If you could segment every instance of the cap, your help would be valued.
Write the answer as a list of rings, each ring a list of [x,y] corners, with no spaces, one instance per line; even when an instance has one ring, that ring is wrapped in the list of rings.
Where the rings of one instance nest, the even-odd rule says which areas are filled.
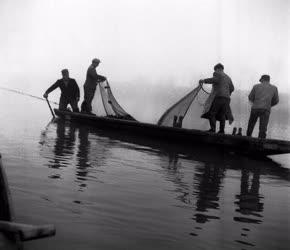
[[[64,73],[68,73],[69,72],[68,69],[62,69],[61,72]]]
[[[215,70],[219,69],[224,70],[224,66],[220,63],[219,63],[214,66],[214,70]]]
[[[92,63],[100,63],[101,62],[98,58],[94,58],[92,61]]]
[[[261,82],[264,81],[270,81],[270,76],[268,75],[262,75],[259,81]]]

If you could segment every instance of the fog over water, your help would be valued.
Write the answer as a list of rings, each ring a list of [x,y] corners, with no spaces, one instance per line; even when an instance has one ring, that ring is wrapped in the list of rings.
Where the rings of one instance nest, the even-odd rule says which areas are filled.
[[[0,0],[0,26],[2,33],[0,44],[0,69],[1,81],[0,85],[41,96],[48,86],[60,78],[60,69],[69,68],[71,77],[76,79],[83,95],[82,85],[85,79],[85,73],[93,57],[99,57],[102,62],[97,71],[108,77],[114,94],[124,108],[140,121],[155,123],[166,109],[196,86],[199,79],[211,76],[214,64],[221,61],[225,66],[225,71],[232,77],[236,90],[232,96],[232,106],[237,126],[245,126],[250,107],[247,96],[253,84],[257,83],[261,74],[267,73],[271,75],[272,81],[279,89],[280,93],[284,93],[278,106],[273,109],[272,116],[277,120],[284,120],[283,124],[289,124],[289,99],[287,95],[289,90],[290,46],[290,2],[286,0],[227,0],[163,1],[144,0],[96,1],[57,0],[43,1],[16,1]],[[199,117],[202,109],[201,105],[196,105],[190,116]],[[59,89],[50,94],[50,100],[58,101]],[[207,128],[203,121],[194,127],[202,129]],[[94,105],[101,115],[99,98]],[[191,120],[188,128],[193,126]],[[15,97],[15,102],[20,100]]]
[[[102,1],[52,0],[48,1],[36,0],[19,1],[13,0],[0,0],[0,26],[1,30],[0,51],[0,64],[1,84],[36,94],[41,93],[60,76],[60,69],[68,68],[73,76],[81,86],[85,79],[85,72],[93,57],[99,57],[102,61],[98,71],[107,76],[113,86],[122,86],[126,83],[130,83],[138,90],[140,85],[149,84],[155,89],[161,84],[190,86],[201,78],[211,75],[213,65],[218,62],[224,63],[237,88],[247,90],[258,81],[260,75],[268,72],[281,91],[287,92],[289,83],[289,17],[290,3],[286,0],[184,0],[180,1],[174,0],[167,1],[139,0]]]
[[[11,191],[17,222],[32,224],[54,224],[57,229],[56,237],[25,243],[25,249],[85,249],[117,249],[185,249],[289,249],[290,212],[290,154],[260,161],[228,152],[220,153],[213,147],[188,147],[106,130],[58,119],[50,121],[51,115],[46,103],[37,99],[0,90],[0,151]],[[247,96],[253,84],[257,83],[261,74],[269,73],[280,92],[280,103],[272,109],[268,133],[269,138],[290,140],[289,89],[290,47],[290,1],[285,0],[57,0],[0,0],[0,87],[6,87],[39,96],[60,77],[60,69],[67,68],[80,86],[82,99],[86,71],[93,57],[99,57],[102,62],[97,71],[108,78],[112,91],[121,105],[139,121],[155,123],[166,109],[194,88],[200,78],[211,76],[215,63],[222,62],[225,66],[225,72],[232,77],[236,90],[232,96],[231,104],[235,120],[232,126],[225,126],[228,134],[234,126],[242,127],[244,134],[250,110]],[[208,121],[199,117],[203,108],[205,93],[195,100],[184,121],[184,128],[208,129]],[[98,92],[93,105],[98,114],[102,114],[102,103]],[[58,89],[49,95],[50,101],[58,101],[60,93]]]
[[[132,249],[173,249],[189,250],[194,249],[282,249],[289,250],[290,173],[289,154],[284,158],[279,156],[273,161],[259,161],[246,157],[225,153],[219,153],[215,149],[198,147],[188,147],[121,133],[117,131],[109,131],[68,121],[57,120],[50,122],[49,111],[45,102],[31,98],[1,91],[0,105],[14,107],[10,110],[4,108],[0,114],[0,150],[12,195],[17,222],[39,225],[53,223],[56,227],[56,237],[33,241],[25,242],[25,249],[33,250],[40,249],[87,250],[102,249],[107,250]],[[15,103],[17,96],[21,101]],[[278,121],[278,127],[282,124]]]

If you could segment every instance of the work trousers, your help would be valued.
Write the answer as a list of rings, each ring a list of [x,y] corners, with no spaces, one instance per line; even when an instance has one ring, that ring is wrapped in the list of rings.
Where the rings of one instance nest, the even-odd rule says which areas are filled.
[[[259,138],[266,138],[267,127],[268,125],[270,115],[270,111],[263,109],[252,109],[250,115],[248,123],[247,134],[247,136],[251,136],[254,129],[256,123],[259,117]]]
[[[92,109],[92,101],[94,97],[96,89],[96,85],[94,86],[90,86],[84,85],[84,100],[81,106],[81,111],[84,112],[91,113]]]
[[[60,99],[59,106],[59,110],[66,110],[68,105],[70,104],[71,108],[72,106],[73,112],[79,112],[78,103],[79,102],[75,99],[70,99],[63,96],[61,96]]]
[[[220,122],[220,132],[224,132],[226,117],[226,113],[229,105],[230,99],[225,97],[215,97],[213,101],[212,105],[209,112],[209,120],[211,128],[211,130],[215,131],[216,129],[216,124],[217,116],[219,116]]]

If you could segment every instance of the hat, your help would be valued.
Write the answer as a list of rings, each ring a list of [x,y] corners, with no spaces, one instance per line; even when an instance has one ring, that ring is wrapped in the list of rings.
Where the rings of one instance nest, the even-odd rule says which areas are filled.
[[[261,82],[264,81],[270,81],[270,76],[268,75],[262,75],[259,81]]]
[[[92,63],[100,63],[101,62],[98,58],[94,58],[92,61]]]
[[[218,70],[219,69],[224,70],[224,66],[220,63],[219,63],[214,66],[214,70]]]
[[[68,69],[62,69],[61,72],[64,73],[68,73],[69,72]]]

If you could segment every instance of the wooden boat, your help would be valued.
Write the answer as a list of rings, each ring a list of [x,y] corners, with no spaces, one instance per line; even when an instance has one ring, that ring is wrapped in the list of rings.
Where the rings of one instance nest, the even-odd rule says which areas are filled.
[[[189,129],[170,127],[160,126],[152,124],[133,121],[108,117],[101,117],[94,115],[65,111],[61,111],[57,109],[53,109],[56,115],[61,118],[84,123],[94,125],[92,126],[108,129],[112,129],[124,133],[129,133],[138,136],[143,136],[165,141],[169,143],[176,143],[186,145],[196,145],[213,147],[219,150],[227,150],[225,151],[249,155],[257,157],[265,157],[269,155],[273,155],[290,153],[290,141],[271,139],[261,139],[244,136],[217,134],[207,132],[193,129]]]
[[[0,250],[19,250],[23,249],[23,241],[31,240],[46,237],[51,236],[55,234],[55,229],[53,225],[47,225],[37,226],[18,223],[14,223],[14,217],[12,207],[12,202],[9,189],[5,172],[2,163],[1,154],[0,157],[0,217]]]

